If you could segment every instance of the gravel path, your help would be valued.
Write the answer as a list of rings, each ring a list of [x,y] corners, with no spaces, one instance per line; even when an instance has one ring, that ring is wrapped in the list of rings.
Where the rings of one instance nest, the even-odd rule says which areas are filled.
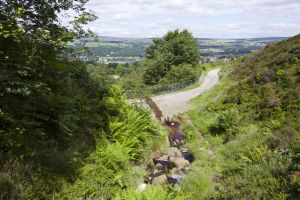
[[[210,89],[215,85],[216,85],[219,80],[219,76],[218,74],[220,70],[221,69],[217,69],[207,72],[209,73],[205,76],[203,81],[201,85],[197,88],[190,90],[186,91],[167,94],[160,95],[158,96],[152,97],[152,99],[157,105],[162,112],[163,116],[166,117],[168,116],[171,117],[180,113],[182,113],[188,111],[191,107],[188,103],[188,101],[198,96],[205,91],[209,90]]]

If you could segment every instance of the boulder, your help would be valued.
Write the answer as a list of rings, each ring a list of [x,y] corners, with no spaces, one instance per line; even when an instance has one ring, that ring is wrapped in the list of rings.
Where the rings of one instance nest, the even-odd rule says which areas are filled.
[[[176,168],[172,168],[172,170],[170,172],[171,175],[177,175],[179,172],[180,171]]]
[[[190,166],[184,168],[179,172],[182,173],[180,172],[187,174],[190,168]]]
[[[183,171],[184,170],[179,170],[178,176],[179,175],[184,177],[188,174]]]
[[[153,177],[156,177],[161,175],[164,174],[164,171],[155,169],[153,172]]]
[[[185,150],[181,150],[182,157],[190,162],[190,163],[194,161],[194,157],[190,152]]]
[[[182,143],[185,138],[184,136],[181,132],[177,132],[173,134],[171,138],[172,142],[175,142],[177,139],[181,144],[181,141]]]
[[[146,169],[149,171],[153,171],[156,167],[153,162],[149,164],[146,166]]]
[[[164,166],[160,163],[158,163],[155,165],[155,169],[160,170],[164,170]]]
[[[168,160],[169,156],[168,155],[165,155],[161,156],[161,157],[157,159],[153,159],[154,164],[157,165],[158,163],[162,165],[164,168],[168,168]]]
[[[182,147],[181,146],[180,151],[183,151],[188,152],[189,150],[189,149],[185,147]]]
[[[174,185],[175,184],[179,184],[183,181],[184,177],[185,176],[177,175],[172,175],[174,176],[167,177],[167,179],[168,183]]]
[[[168,155],[164,155],[160,157],[159,160],[162,160],[167,161],[169,156]]]
[[[159,150],[155,150],[157,151],[152,152],[150,157],[153,159],[156,159],[160,157],[164,154],[163,151]]]
[[[182,157],[182,155],[180,151],[175,147],[170,147],[168,151],[168,155],[171,157]]]
[[[179,157],[170,157],[170,161],[174,163],[175,167],[179,170],[181,170],[185,168],[189,167],[189,163],[190,165],[189,161],[184,159],[185,158]]]
[[[164,173],[163,175],[158,176],[153,179],[152,184],[155,185],[163,184],[167,182],[167,177]]]

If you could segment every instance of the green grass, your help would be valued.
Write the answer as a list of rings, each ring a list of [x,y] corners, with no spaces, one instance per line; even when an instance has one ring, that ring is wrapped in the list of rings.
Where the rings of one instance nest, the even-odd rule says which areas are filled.
[[[214,110],[214,106],[212,107],[211,105],[217,102],[220,102],[221,99],[224,98],[224,93],[228,87],[233,84],[232,82],[227,79],[226,80],[227,75],[231,72],[232,69],[231,69],[229,64],[223,65],[220,73],[221,79],[217,85],[211,90],[205,92],[199,96],[189,102],[195,107],[190,111],[187,112],[187,114],[191,119],[193,121],[193,125],[201,132],[205,134],[209,134],[209,126],[213,123],[217,116],[217,114]]]
[[[221,68],[225,68],[233,64],[231,63],[233,62],[213,62],[215,63],[211,63],[201,64],[201,68],[204,69],[204,73],[207,74],[207,72],[212,70],[214,69]]]
[[[189,148],[190,152],[195,156],[195,160],[192,164],[188,175],[184,181],[181,186],[182,194],[188,199],[194,200],[199,199],[204,199],[209,196],[213,189],[217,184],[212,181],[213,177],[217,174],[219,174],[219,164],[222,159],[219,154],[215,155],[216,148],[218,145],[222,145],[222,137],[205,135],[205,139],[199,139],[199,133],[196,133],[198,128],[191,124],[187,122],[186,116],[182,116],[182,129],[185,134],[187,134],[187,141],[185,145]]]
[[[220,80],[218,84],[211,90],[207,91],[203,93],[199,96],[195,98],[190,101],[191,104],[196,107],[196,110],[200,110],[204,108],[208,107],[208,105],[213,103],[214,102],[219,101],[220,98],[224,98],[226,90],[232,85],[235,83],[226,78],[231,72],[232,70],[232,63],[227,63],[224,65],[219,65],[216,67],[214,68],[221,68],[220,75]],[[212,67],[209,71],[213,69]]]
[[[182,188],[182,192],[187,198],[192,200],[200,199],[204,199],[210,195],[213,191],[213,189],[217,184],[212,181],[213,177],[219,174],[221,170],[220,164],[223,159],[222,154],[215,154],[223,144],[223,136],[214,136],[209,133],[209,127],[214,121],[217,115],[212,109],[206,109],[213,102],[217,101],[221,97],[222,93],[228,85],[228,82],[225,78],[230,70],[230,65],[226,65],[223,65],[221,72],[223,79],[211,90],[204,93],[191,101],[191,103],[195,108],[192,110],[181,116],[182,122],[182,130],[187,136],[187,140],[186,145],[194,156],[196,160],[191,164],[191,169],[187,177],[184,181],[181,187]],[[203,139],[198,135],[203,133],[204,139]]]
[[[300,35],[293,38],[268,46],[261,51],[245,57],[237,62],[222,68],[220,82],[211,90],[192,100],[193,110],[186,113],[187,117],[183,116],[183,131],[188,134],[187,145],[194,154],[196,159],[191,168],[191,172],[182,186],[183,193],[191,199],[294,199],[299,196],[299,180],[291,179],[291,174],[300,171],[299,164],[299,132],[295,131],[299,129],[299,104],[299,81],[299,55]],[[227,117],[220,118],[225,112],[233,111],[229,117],[236,116],[237,121],[233,126],[218,132],[212,129],[216,123],[228,123]],[[211,180],[217,173],[221,178],[221,183],[216,183]],[[204,140],[200,140],[197,136],[198,130],[204,134]],[[213,69],[217,65],[207,65],[206,69]],[[210,152],[205,150],[212,150],[214,154]]]

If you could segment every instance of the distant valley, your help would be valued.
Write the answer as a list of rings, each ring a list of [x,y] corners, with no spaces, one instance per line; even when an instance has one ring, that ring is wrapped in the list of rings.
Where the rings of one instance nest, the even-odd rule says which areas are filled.
[[[93,55],[92,57],[82,56],[82,59],[87,60],[93,59],[98,62],[109,63],[132,63],[138,61],[143,60],[145,55],[145,48],[151,44],[152,44],[152,38],[132,38],[110,37],[100,36],[98,41],[87,40],[86,47],[89,47]],[[203,38],[196,38],[200,48],[201,59],[203,63],[222,61],[229,61],[233,59],[258,50],[267,45],[273,42],[279,41],[285,39],[284,37],[267,37],[265,38],[234,39],[225,39]],[[69,44],[74,47],[78,47],[79,41]]]

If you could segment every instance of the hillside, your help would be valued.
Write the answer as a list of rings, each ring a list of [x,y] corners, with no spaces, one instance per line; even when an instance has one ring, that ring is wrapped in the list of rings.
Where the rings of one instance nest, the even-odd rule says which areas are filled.
[[[210,199],[295,199],[299,198],[300,174],[299,162],[300,144],[300,124],[299,120],[300,112],[300,34],[286,40],[266,46],[263,50],[245,57],[222,70],[220,83],[212,90],[192,100],[195,109],[180,117],[185,123],[184,131],[189,133],[188,146],[193,149],[207,149],[206,152],[194,150],[194,154],[200,161],[195,163],[188,180],[183,186],[184,193],[188,195],[190,199],[199,199],[199,197]],[[205,140],[199,140],[195,135],[195,129],[203,133]]]
[[[218,28],[218,24],[225,28],[215,32],[216,36],[238,37],[268,35],[290,35],[297,31],[297,24],[286,19],[281,22],[278,17],[270,16],[270,20],[254,13],[240,17],[241,10],[253,10],[244,7],[233,16],[224,4],[214,2],[223,14],[225,9],[228,16],[214,15],[212,21],[200,20],[194,4],[187,5],[178,1],[172,6],[159,2],[125,1],[119,2],[79,0],[39,1],[26,0],[12,1],[0,1],[0,200],[103,200],[133,200],[264,199],[300,199],[300,63],[300,35],[278,42],[281,38],[231,39],[197,39],[192,36],[202,29],[208,37],[212,35],[208,28]],[[161,38],[146,39],[124,38],[100,38],[98,42],[96,31],[100,30],[110,34],[139,35],[147,34],[160,35],[169,27],[187,27],[195,31],[171,29]],[[177,94],[165,95],[162,101],[172,108],[166,114],[158,100],[150,96],[176,90]],[[157,118],[164,114],[177,116],[165,116],[164,123],[153,118],[150,111],[136,99],[145,99],[150,108],[154,110]],[[125,10],[137,17],[123,20]],[[160,19],[172,17],[169,9],[179,18],[165,21]],[[164,22],[157,27],[146,25],[159,22]],[[295,5],[284,3],[284,7],[291,9]],[[258,6],[265,10],[264,3],[259,1]],[[183,20],[192,24],[182,26]],[[233,21],[240,18],[241,24]],[[138,22],[138,18],[147,20]],[[177,13],[175,7],[181,8]]]

